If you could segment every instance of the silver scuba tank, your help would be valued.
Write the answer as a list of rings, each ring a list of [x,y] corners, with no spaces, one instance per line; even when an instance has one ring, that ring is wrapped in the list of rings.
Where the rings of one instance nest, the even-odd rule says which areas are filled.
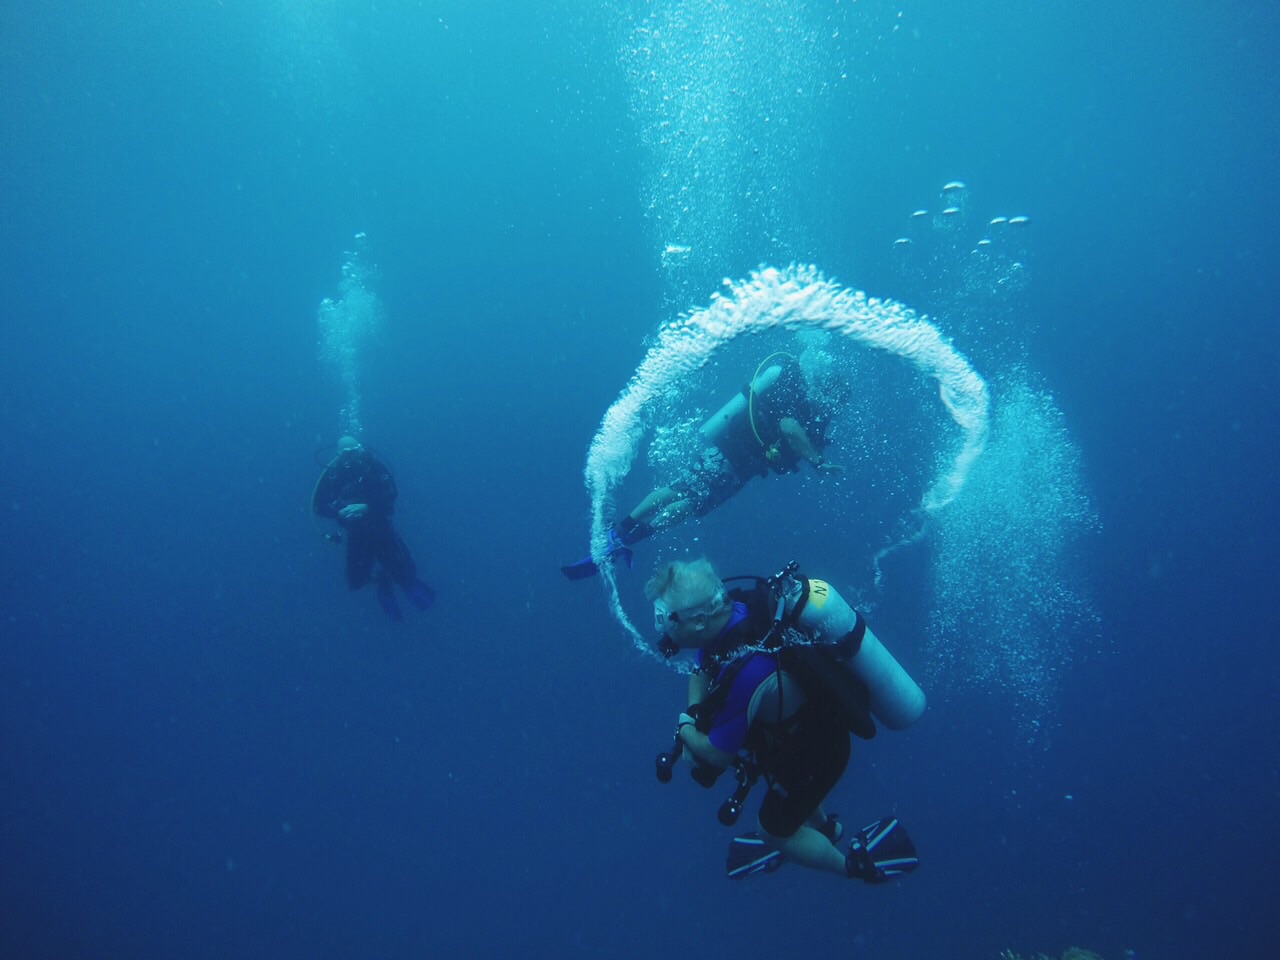
[[[925,694],[906,671],[867,626],[864,631],[860,645],[852,657],[837,662],[857,675],[867,687],[870,695],[870,708],[874,716],[889,729],[899,730],[908,727],[920,717],[926,706]],[[858,626],[859,615],[828,582],[808,577],[808,595],[797,622],[821,645],[835,645]],[[787,610],[792,611],[803,593],[803,584],[795,578],[795,587],[788,589]]]

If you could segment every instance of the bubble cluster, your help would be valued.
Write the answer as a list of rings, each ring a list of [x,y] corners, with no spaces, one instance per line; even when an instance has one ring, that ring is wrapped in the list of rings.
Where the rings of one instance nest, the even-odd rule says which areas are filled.
[[[352,135],[352,122],[358,119],[360,80],[356,64],[349,50],[350,22],[340,0],[279,0],[259,6],[261,28],[256,34],[264,79],[271,100],[293,118],[297,136],[309,139],[316,136],[315,130],[323,131],[323,145],[329,152],[339,152],[337,147]]]
[[[362,351],[382,326],[384,313],[381,301],[371,288],[378,271],[367,261],[365,233],[356,234],[353,250],[346,253],[337,300],[325,298],[319,306],[317,317],[320,338],[319,358],[333,368],[345,392],[345,399],[340,415],[340,433],[359,437],[362,430],[360,414],[361,398],[360,376]]]
[[[928,632],[934,683],[946,691],[979,686],[1005,699],[1010,714],[1031,741],[1046,742],[1060,677],[1086,643],[1100,633],[1100,620],[1092,603],[1086,571],[1075,556],[1098,526],[1083,473],[1081,456],[1052,395],[1031,366],[1028,349],[1035,318],[1026,301],[1032,220],[1024,214],[975,217],[971,192],[962,181],[945,184],[936,209],[918,209],[908,217],[907,233],[892,244],[907,296],[928,308],[936,320],[992,378],[992,433],[984,457],[971,474],[964,493],[929,530],[936,552],[931,573],[933,605]]]
[[[931,573],[933,602],[929,640],[932,680],[945,688],[957,689],[976,684],[1007,693],[1011,713],[1030,738],[1036,738],[1052,713],[1058,681],[1082,642],[1097,636],[1101,625],[1090,601],[1082,567],[1073,552],[1083,537],[1100,526],[1086,489],[1081,460],[1051,395],[1023,368],[1013,368],[993,383],[993,423],[985,455],[969,474],[964,496],[957,499],[935,526],[936,552]]]
[[[698,300],[730,264],[793,259],[814,249],[806,221],[794,213],[804,199],[794,170],[823,147],[823,103],[844,80],[841,31],[834,13],[782,0],[757,0],[749,4],[725,0],[686,3],[658,0],[632,25],[619,55],[631,91],[631,111],[649,159],[642,197],[672,304],[678,309]]]
[[[908,218],[906,233],[893,242],[895,264],[906,284],[903,295],[936,315],[947,331],[987,368],[1024,360],[1027,339],[1021,297],[1030,280],[1029,251],[1030,218],[1024,215],[998,215],[986,220],[972,216],[970,191],[964,182],[952,181],[943,186],[936,209],[917,209]]]

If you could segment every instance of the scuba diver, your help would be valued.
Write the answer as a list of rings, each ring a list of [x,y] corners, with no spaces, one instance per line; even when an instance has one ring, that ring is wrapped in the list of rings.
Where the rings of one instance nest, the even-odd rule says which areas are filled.
[[[416,575],[416,566],[406,546],[394,529],[391,519],[398,491],[390,470],[352,436],[343,436],[338,443],[338,454],[325,467],[314,487],[311,499],[312,514],[334,520],[346,532],[346,578],[349,588],[356,591],[372,580],[377,582],[377,598],[384,612],[395,621],[403,619],[392,585],[398,585],[415,605],[425,610],[434,602],[434,591]],[[343,543],[343,533],[322,534],[332,543]]]
[[[727,769],[734,768],[738,787],[719,810],[720,823],[733,826],[752,786],[762,777],[769,787],[758,813],[758,831],[738,836],[731,842],[725,872],[734,879],[775,871],[786,861],[876,885],[913,871],[919,863],[913,843],[896,817],[884,817],[856,832],[842,851],[843,824],[824,808],[825,799],[844,774],[850,755],[850,732],[867,740],[876,734],[875,720],[899,730],[921,716],[925,695],[867,627],[865,622],[827,582],[798,575],[794,561],[773,577],[733,577],[752,585],[730,589],[706,559],[668,563],[646,586],[646,595],[654,604],[655,628],[663,635],[658,648],[668,658],[682,650],[696,650],[686,710],[679,715],[672,748],[656,758],[658,780],[669,782],[675,760],[682,754],[693,764],[693,779],[707,788]]]
[[[622,559],[630,566],[633,544],[693,516],[702,517],[732,497],[753,477],[797,472],[806,461],[820,472],[841,473],[844,468],[827,462],[823,453],[828,443],[826,434],[837,391],[826,391],[822,405],[811,399],[808,383],[799,363],[790,354],[778,352],[765,357],[748,383],[698,429],[704,446],[698,460],[687,467],[679,479],[650,493],[608,532],[607,557],[612,560]],[[560,568],[570,580],[588,579],[599,571],[591,555]]]

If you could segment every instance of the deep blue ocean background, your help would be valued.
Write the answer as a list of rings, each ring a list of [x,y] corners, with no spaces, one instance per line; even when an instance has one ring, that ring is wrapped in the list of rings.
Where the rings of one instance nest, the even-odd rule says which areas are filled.
[[[1280,939],[1280,701],[1277,696],[1278,255],[1280,8],[1273,3],[765,2],[734,31],[812,24],[815,56],[845,75],[808,104],[765,177],[791,198],[782,239],[736,228],[691,293],[670,281],[654,206],[655,155],[637,113],[664,78],[629,69],[635,26],[677,3],[216,0],[98,3],[49,0],[0,8],[0,456],[6,539],[0,585],[0,956],[16,958],[612,956],[984,958],[1086,946],[1110,960],[1272,956]],[[1101,526],[1075,547],[1100,628],[1071,648],[1045,734],[1028,738],[1001,689],[959,684],[917,727],[861,747],[832,804],[855,821],[893,810],[910,823],[925,865],[901,885],[875,890],[793,870],[739,887],[723,880],[719,792],[653,781],[652,756],[666,746],[684,682],[631,648],[595,585],[566,583],[557,566],[585,549],[589,505],[581,474],[588,443],[661,324],[766,260],[802,258],[872,295],[911,298],[891,259],[908,214],[961,178],[983,212],[1030,215],[1033,274],[1020,302],[1026,359],[1061,410]],[[318,358],[317,305],[337,292],[344,252],[364,230],[386,324],[361,359],[362,423],[400,481],[398,525],[439,599],[396,625],[341,582],[341,553],[316,535],[305,508],[324,448],[337,438],[342,390]],[[911,669],[922,668],[928,540],[890,567],[879,631]],[[771,535],[798,493],[782,481],[751,494],[770,507],[757,525],[742,508],[696,543],[727,567],[781,563]],[[786,551],[839,552],[829,526],[792,532]],[[688,18],[706,25],[727,8],[687,0]],[[642,548],[632,581],[641,581],[658,551]]]

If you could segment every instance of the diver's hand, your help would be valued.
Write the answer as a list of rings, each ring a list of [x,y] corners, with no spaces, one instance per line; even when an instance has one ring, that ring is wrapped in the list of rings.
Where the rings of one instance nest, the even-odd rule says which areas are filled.
[[[339,517],[344,520],[352,520],[364,516],[368,511],[368,505],[360,503],[346,505],[339,512]]]
[[[690,726],[696,731],[696,719],[686,712],[680,712],[675,730],[675,735],[678,741],[683,745],[684,741],[682,734],[684,726]],[[696,761],[692,754],[691,750],[685,749],[682,755],[685,762],[696,767]]]

